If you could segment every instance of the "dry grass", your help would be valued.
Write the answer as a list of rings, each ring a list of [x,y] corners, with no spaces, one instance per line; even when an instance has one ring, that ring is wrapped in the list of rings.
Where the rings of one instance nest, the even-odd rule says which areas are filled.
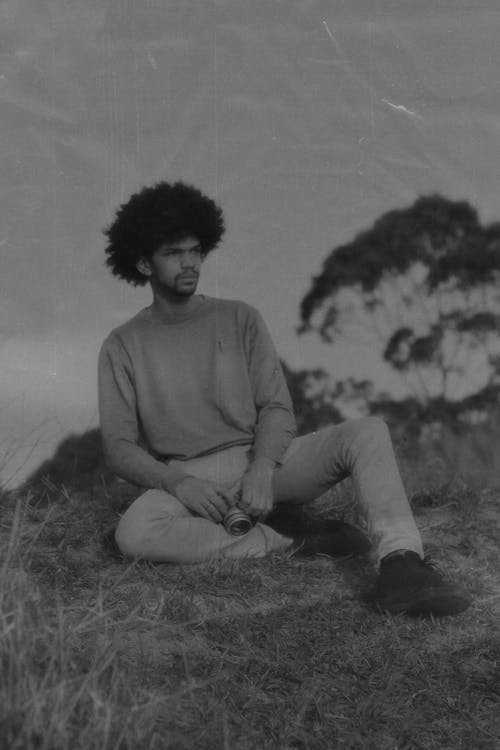
[[[406,466],[404,479],[414,495],[415,510],[427,547],[439,564],[459,577],[474,597],[474,606],[459,617],[438,621],[413,621],[403,617],[381,616],[365,608],[359,596],[372,575],[367,561],[317,559],[305,562],[281,554],[264,559],[180,567],[139,563],[131,565],[115,555],[107,540],[126,497],[126,489],[106,488],[92,494],[62,491],[57,497],[4,496],[0,538],[3,548],[0,577],[0,746],[14,750],[108,750],[213,750],[315,750],[337,748],[371,748],[375,750],[500,748],[499,544],[500,508],[495,491],[471,485],[441,466],[432,470]],[[351,516],[349,486],[332,492],[342,515]],[[321,515],[331,508],[331,499],[322,498],[312,510]]]

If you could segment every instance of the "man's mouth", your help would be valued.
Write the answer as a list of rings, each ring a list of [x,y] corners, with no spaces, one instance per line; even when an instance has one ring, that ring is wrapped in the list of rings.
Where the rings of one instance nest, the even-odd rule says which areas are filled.
[[[198,276],[196,275],[186,275],[184,276],[179,276],[178,278],[181,280],[197,280]]]

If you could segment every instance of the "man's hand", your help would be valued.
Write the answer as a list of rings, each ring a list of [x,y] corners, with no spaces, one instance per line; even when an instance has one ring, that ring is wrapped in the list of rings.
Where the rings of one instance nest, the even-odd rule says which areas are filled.
[[[275,463],[267,459],[256,459],[246,471],[241,480],[241,496],[238,502],[238,506],[247,513],[258,518],[263,518],[271,512],[273,505],[273,478]]]
[[[234,494],[228,488],[211,481],[198,479],[194,477],[189,476],[180,480],[176,485],[174,491],[175,496],[191,511],[203,517],[216,523],[221,523],[229,508],[235,505],[236,501]]]

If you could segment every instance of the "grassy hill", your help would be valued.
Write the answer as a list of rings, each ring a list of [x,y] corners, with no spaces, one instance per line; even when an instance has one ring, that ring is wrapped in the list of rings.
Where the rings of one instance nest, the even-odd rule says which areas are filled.
[[[369,748],[375,750],[500,748],[500,549],[500,507],[496,488],[467,483],[452,467],[425,462],[404,466],[404,477],[428,552],[439,565],[459,578],[473,595],[475,604],[459,617],[427,622],[380,615],[365,608],[359,597],[373,575],[367,560],[317,558],[309,562],[280,554],[265,559],[183,566],[127,561],[117,555],[110,538],[120,512],[137,491],[114,480],[90,460],[84,481],[78,471],[62,476],[72,466],[67,454],[56,473],[45,470],[19,492],[3,494],[0,533],[0,746],[14,750],[143,750],[272,750],[330,750],[334,748]],[[350,485],[348,481],[314,503],[311,513],[353,518]]]

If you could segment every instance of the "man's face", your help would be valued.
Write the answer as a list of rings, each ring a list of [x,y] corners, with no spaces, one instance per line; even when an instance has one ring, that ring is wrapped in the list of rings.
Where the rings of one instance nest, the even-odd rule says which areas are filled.
[[[178,296],[189,296],[195,293],[198,281],[202,259],[202,249],[198,240],[193,235],[175,241],[165,243],[158,248],[149,259],[143,260],[140,270],[148,276],[153,287],[166,289]]]

